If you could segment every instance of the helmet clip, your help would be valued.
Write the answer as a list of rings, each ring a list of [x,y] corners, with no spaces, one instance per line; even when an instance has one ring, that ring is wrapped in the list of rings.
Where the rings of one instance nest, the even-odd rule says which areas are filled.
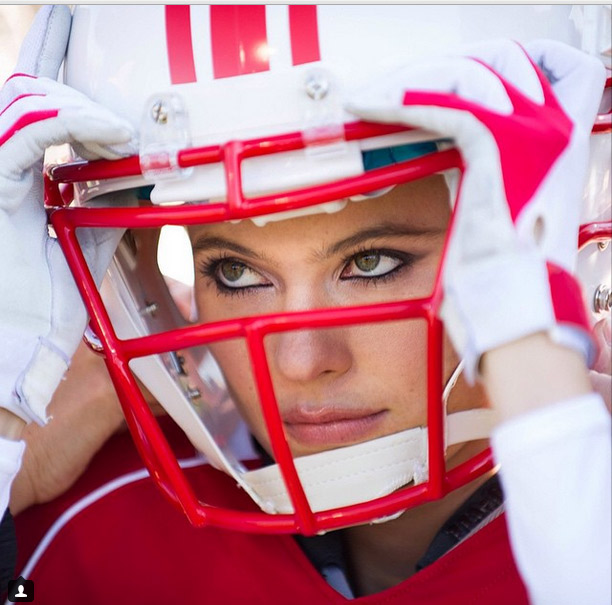
[[[304,92],[311,100],[305,113],[302,135],[306,145],[305,151],[308,155],[325,159],[332,155],[347,153],[345,136],[343,108],[337,86],[331,73],[327,70],[318,67],[307,72],[304,82]]]
[[[140,125],[140,144],[139,155],[140,165],[144,178],[150,181],[185,178],[191,174],[192,168],[180,168],[178,156],[180,151],[190,147],[191,139],[188,114],[182,98],[177,93],[161,93],[150,97],[146,103]]]

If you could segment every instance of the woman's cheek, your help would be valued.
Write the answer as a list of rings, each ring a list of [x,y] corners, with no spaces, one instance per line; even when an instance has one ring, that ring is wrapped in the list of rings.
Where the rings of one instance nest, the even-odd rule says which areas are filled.
[[[210,350],[221,369],[231,395],[237,407],[251,428],[258,436],[262,435],[263,418],[257,389],[246,344],[242,339],[223,342],[218,342],[210,345]]]

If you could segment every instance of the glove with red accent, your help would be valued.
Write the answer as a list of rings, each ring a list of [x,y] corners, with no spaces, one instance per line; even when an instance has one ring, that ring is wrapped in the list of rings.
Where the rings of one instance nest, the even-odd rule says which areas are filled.
[[[0,405],[27,421],[47,422],[46,406],[63,375],[82,336],[86,323],[86,313],[63,255],[56,240],[49,237],[43,201],[42,160],[46,147],[69,142],[78,145],[84,157],[118,158],[122,154],[112,145],[128,143],[133,135],[129,124],[75,91],[55,81],[66,50],[71,22],[70,10],[62,5],[42,7],[23,45],[16,70],[0,91]],[[86,231],[78,236],[95,278],[101,280],[119,239],[116,233]]]
[[[405,68],[355,96],[347,109],[365,120],[419,126],[453,138],[464,160],[464,173],[458,185],[454,220],[443,271],[445,297],[441,314],[456,349],[465,357],[467,377],[473,379],[481,356],[484,352],[536,332],[547,331],[554,340],[580,350],[590,364],[594,354],[587,318],[576,279],[572,275],[576,255],[581,199],[588,161],[588,140],[601,97],[605,76],[602,63],[564,44],[550,41],[533,42],[525,49],[514,42],[502,41],[474,47],[470,56],[446,57]]]

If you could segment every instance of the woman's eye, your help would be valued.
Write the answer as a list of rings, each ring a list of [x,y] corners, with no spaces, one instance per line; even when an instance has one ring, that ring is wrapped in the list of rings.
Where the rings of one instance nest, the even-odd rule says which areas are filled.
[[[347,264],[340,278],[371,277],[378,277],[383,276],[391,272],[403,264],[402,260],[396,257],[385,254],[375,251],[369,251],[354,255]]]
[[[242,262],[233,259],[229,259],[220,262],[217,266],[216,275],[220,282],[224,285],[230,288],[244,288],[268,284],[265,278]]]

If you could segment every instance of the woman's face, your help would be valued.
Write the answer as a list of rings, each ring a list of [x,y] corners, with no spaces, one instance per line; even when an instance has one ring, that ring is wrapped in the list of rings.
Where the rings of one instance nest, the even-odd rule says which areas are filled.
[[[199,321],[210,322],[241,316],[358,305],[425,296],[431,292],[449,218],[448,195],[443,177],[434,177],[396,187],[386,195],[363,202],[351,202],[335,214],[318,214],[268,223],[261,228],[248,219],[236,224],[205,225],[190,230],[195,266],[195,292]],[[279,333],[266,337],[265,348],[284,429],[294,456],[300,456],[351,444],[426,424],[426,328],[422,319],[398,322],[376,323],[321,330],[307,330]],[[270,445],[245,343],[239,340],[213,344],[211,350],[221,366],[234,399],[259,442],[270,452]],[[477,405],[460,386],[449,402],[449,408],[461,409]],[[449,346],[445,346],[445,377],[449,376],[458,362]]]

